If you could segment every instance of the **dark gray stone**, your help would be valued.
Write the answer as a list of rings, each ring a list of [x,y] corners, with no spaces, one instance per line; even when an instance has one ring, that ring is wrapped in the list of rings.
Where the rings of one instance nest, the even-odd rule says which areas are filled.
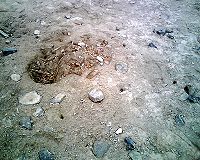
[[[23,117],[20,121],[20,126],[23,128],[30,130],[32,130],[33,124],[32,118],[29,116],[25,117]]]
[[[2,52],[3,56],[7,56],[16,52],[17,52],[17,49],[15,48],[4,48],[3,50],[2,48]]]
[[[104,156],[109,149],[110,146],[109,143],[103,140],[98,140],[100,141],[95,141],[93,145],[93,154],[98,158],[100,158]]]
[[[54,160],[55,159],[53,153],[50,152],[50,151],[46,149],[43,149],[39,151],[39,159],[42,160]]]
[[[134,150],[135,148],[136,142],[130,137],[125,137],[124,141],[126,144],[126,150]]]
[[[157,46],[155,44],[151,42],[151,43],[148,44],[149,47],[153,48],[157,48]]]

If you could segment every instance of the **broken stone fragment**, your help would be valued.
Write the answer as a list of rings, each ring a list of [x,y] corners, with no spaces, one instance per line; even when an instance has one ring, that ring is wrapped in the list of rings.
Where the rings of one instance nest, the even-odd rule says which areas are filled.
[[[123,132],[122,128],[118,128],[115,133],[118,135],[118,134],[122,134]]]
[[[36,91],[31,91],[33,92],[26,93],[24,96],[20,97],[19,98],[19,103],[26,105],[31,105],[35,104],[40,103],[41,97],[42,96],[38,95]]]
[[[41,149],[38,154],[39,154],[39,159],[42,160],[54,160],[55,158],[54,159],[54,154],[49,151],[50,150],[45,149]]]
[[[86,77],[86,78],[91,79],[95,77],[95,76],[100,72],[96,69],[92,70]]]
[[[40,31],[39,30],[35,30],[34,33],[34,35],[38,36],[40,33]]]
[[[64,93],[60,93],[54,97],[50,102],[52,104],[60,104],[62,102],[66,95]]]
[[[92,89],[88,94],[89,98],[92,102],[96,102],[94,103],[100,102],[104,99],[104,95],[102,91],[99,89]]]
[[[44,115],[44,109],[42,107],[38,107],[34,113],[33,114],[34,117],[40,117]]]
[[[110,146],[108,142],[104,140],[97,140],[99,141],[95,141],[93,145],[93,154],[98,158],[104,157],[104,156],[109,149]]]
[[[21,117],[23,118],[20,120],[20,126],[23,128],[30,130],[32,130],[33,124],[32,118],[29,116],[25,117]]]

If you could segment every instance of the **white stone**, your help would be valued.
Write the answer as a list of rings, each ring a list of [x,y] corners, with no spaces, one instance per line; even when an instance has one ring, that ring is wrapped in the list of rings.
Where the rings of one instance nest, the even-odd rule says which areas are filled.
[[[88,94],[89,98],[92,102],[98,103],[96,102],[101,102],[104,98],[104,94],[103,93],[100,89],[95,89],[91,90]]]
[[[38,117],[40,117],[44,115],[44,109],[42,107],[38,107],[34,113],[33,112],[33,116]]]
[[[87,45],[83,42],[79,42],[78,45],[81,47],[85,47]]]
[[[45,21],[41,21],[41,25],[44,25],[42,26],[46,25],[46,22]]]
[[[22,78],[21,77],[19,74],[12,74],[11,77],[12,80],[17,82],[18,81]]]
[[[39,35],[40,33],[40,31],[39,30],[35,30],[34,33],[34,35]]]
[[[66,94],[62,93],[60,93],[54,97],[51,101],[50,103],[53,104],[57,104],[61,103],[64,98],[65,98]]]
[[[104,64],[104,60],[101,56],[97,56],[96,58],[99,62],[101,66],[102,65]]]
[[[118,135],[119,134],[123,133],[123,132],[122,128],[118,128],[115,133]]]
[[[32,91],[32,92],[27,93],[23,96],[19,98],[19,103],[26,105],[31,105],[39,103],[41,99],[41,96],[37,94],[37,92],[36,91]]]

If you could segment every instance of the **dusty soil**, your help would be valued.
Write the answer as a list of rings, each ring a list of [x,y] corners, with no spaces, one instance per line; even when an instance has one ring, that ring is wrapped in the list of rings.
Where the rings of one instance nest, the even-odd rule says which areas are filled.
[[[200,2],[196,0],[137,0],[133,1],[117,0],[71,0],[67,1],[61,0],[1,0],[0,5],[0,29],[11,35],[7,39],[0,37],[0,49],[7,47],[16,47],[19,52],[0,58],[0,122],[1,127],[0,134],[0,159],[4,160],[23,159],[33,160],[38,159],[38,152],[44,147],[50,150],[58,160],[93,160],[97,159],[92,152],[92,146],[95,140],[105,139],[112,145],[102,159],[109,160],[126,160],[130,159],[124,143],[124,138],[130,135],[136,142],[136,149],[143,159],[152,160],[158,159],[170,160],[174,159],[187,160],[196,160],[200,158],[200,108],[199,94],[200,86],[200,58],[198,36],[200,36]],[[44,46],[54,46],[58,47],[70,41],[79,41],[83,35],[89,35],[97,39],[105,39],[108,43],[112,57],[111,63],[99,67],[99,73],[94,78],[89,79],[84,75],[69,74],[53,84],[43,84],[34,82],[27,71],[27,66],[31,59],[40,53],[40,48]],[[31,91],[35,91],[42,96],[41,102],[36,105],[21,105],[17,98]],[[88,92],[94,88],[99,88],[105,93],[105,99],[100,103],[93,103],[88,97]],[[19,122],[22,116],[31,116],[33,119],[34,125],[32,130],[26,130],[20,127]],[[67,93],[65,98],[59,105],[51,105],[50,100],[61,92]],[[118,61],[128,63],[128,71],[124,74],[115,70],[115,65]],[[173,30],[174,39],[159,35],[152,30],[164,29]],[[187,85],[192,85],[197,101],[187,100]],[[38,119],[32,116],[37,106],[43,107],[46,115]],[[10,79],[12,73],[21,74],[21,79],[18,83]],[[177,126],[176,115],[182,115],[185,123]],[[120,126],[124,132],[116,136],[115,132]],[[36,37],[33,33],[36,29],[40,31],[40,36]],[[152,42],[158,48],[152,48],[147,45]],[[11,43],[5,44],[9,38]],[[70,16],[68,20],[65,16]]]

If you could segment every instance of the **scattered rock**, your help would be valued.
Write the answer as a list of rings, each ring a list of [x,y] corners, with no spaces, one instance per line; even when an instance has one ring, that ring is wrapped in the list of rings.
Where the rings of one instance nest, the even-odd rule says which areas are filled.
[[[6,44],[10,44],[12,42],[10,40],[6,40],[5,42]]]
[[[46,22],[45,21],[41,21],[41,23],[40,24],[44,26],[46,25]]]
[[[27,93],[23,96],[19,98],[19,103],[26,105],[31,105],[39,103],[41,99],[41,96],[37,94],[37,92],[36,91],[32,91],[32,92]]]
[[[118,135],[118,134],[122,134],[123,132],[122,128],[118,128],[115,133]]]
[[[156,44],[155,46],[152,42],[147,45],[152,48],[157,48]]]
[[[82,47],[85,47],[87,45],[83,42],[79,42],[78,45],[78,46]]]
[[[167,34],[167,37],[171,39],[174,39],[174,36],[170,35],[172,34]]]
[[[65,17],[66,19],[70,19],[71,17],[71,15],[65,15]]]
[[[0,35],[4,37],[4,38],[8,38],[10,36],[8,34],[1,30],[0,31]]]
[[[39,34],[40,36],[40,31],[39,30],[35,30],[34,33],[34,35],[38,36]]]
[[[139,152],[135,151],[131,151],[128,155],[132,160],[142,160],[143,159],[141,154]]]
[[[99,62],[101,66],[102,65],[104,64],[104,60],[101,56],[97,56],[96,58]]]
[[[184,116],[180,114],[177,114],[175,117],[175,121],[178,126],[184,126],[185,124]]]
[[[197,40],[200,44],[200,34],[197,38]]]
[[[6,48],[2,49],[2,56],[8,56],[9,55],[17,52],[17,49],[15,48]]]
[[[39,154],[39,159],[42,160],[54,160],[55,158],[54,159],[54,154],[50,152],[50,151],[46,149],[41,149],[43,150],[40,150],[38,154]]]
[[[153,32],[158,34],[159,35],[163,36],[168,33],[173,33],[173,31],[169,29],[165,29],[155,30],[154,28]]]
[[[195,103],[200,103],[200,97],[198,97],[194,95],[189,95],[187,99],[188,100],[190,101],[188,102]]]
[[[34,113],[33,112],[33,116],[38,117],[40,117],[44,115],[44,113],[45,113],[43,108],[42,107],[38,107]]]
[[[22,78],[21,77],[19,74],[12,74],[11,77],[12,80],[17,82],[18,81]]]
[[[118,72],[125,74],[128,70],[128,65],[126,63],[122,62],[117,62],[119,63],[116,63],[115,67],[116,71],[120,71]]]
[[[134,150],[135,148],[136,142],[130,137],[125,137],[124,141],[126,144],[126,150]]]
[[[118,27],[116,27],[116,31],[120,31],[120,28]]]
[[[108,144],[109,143],[103,140],[98,140],[100,141],[95,141],[93,145],[93,154],[98,158],[100,158],[104,156],[109,149],[110,145]]]
[[[20,126],[23,128],[30,130],[32,130],[33,124],[32,118],[29,116],[25,117],[23,117],[20,121]]]
[[[92,90],[88,93],[88,95],[90,100],[96,103],[99,102],[100,102],[104,99],[104,95],[102,91],[99,89],[94,89]]]
[[[52,104],[60,104],[63,100],[65,98],[66,94],[62,93],[60,93],[54,97],[50,102]]]

